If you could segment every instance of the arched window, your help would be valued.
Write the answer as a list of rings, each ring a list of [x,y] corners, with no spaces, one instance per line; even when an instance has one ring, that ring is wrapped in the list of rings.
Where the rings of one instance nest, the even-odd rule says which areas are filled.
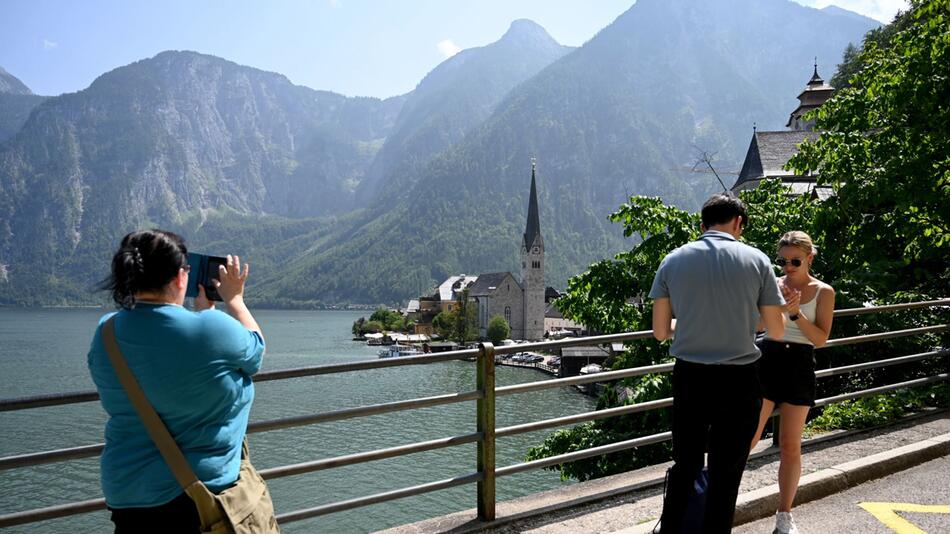
[[[504,315],[505,319],[509,326],[510,328],[511,320],[511,308],[508,306],[505,307]]]

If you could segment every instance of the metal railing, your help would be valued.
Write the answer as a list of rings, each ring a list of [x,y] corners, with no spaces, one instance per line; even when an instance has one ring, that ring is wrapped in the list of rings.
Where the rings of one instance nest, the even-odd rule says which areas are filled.
[[[495,401],[497,397],[566,386],[613,381],[625,378],[673,371],[673,362],[567,378],[560,378],[501,387],[495,387],[495,355],[640,340],[653,337],[651,330],[496,347],[489,343],[482,343],[479,349],[468,349],[436,354],[313,366],[260,373],[254,377],[256,382],[351,372],[388,367],[429,364],[475,357],[477,370],[475,390],[255,422],[249,425],[248,432],[254,433],[476,400],[476,432],[261,470],[264,479],[280,478],[471,443],[477,443],[477,471],[450,478],[280,514],[277,519],[282,524],[467,484],[475,483],[478,520],[489,521],[495,518],[496,478],[671,440],[669,431],[537,460],[500,467],[495,466],[496,440],[501,437],[670,407],[674,399],[669,398],[499,428],[495,424]],[[17,468],[97,456],[103,451],[103,443],[0,457],[0,471]],[[0,527],[29,523],[106,509],[104,499],[100,498],[0,515]],[[99,395],[93,391],[77,392],[0,400],[0,412],[96,401]],[[941,348],[922,353],[816,371],[816,377],[820,378],[867,369],[897,365],[946,356],[950,351]],[[940,324],[929,326],[829,340],[825,348],[949,331],[950,325]],[[939,374],[816,400],[816,406],[947,380],[950,374]],[[834,312],[835,317],[950,306],[950,298],[932,301],[838,310]]]

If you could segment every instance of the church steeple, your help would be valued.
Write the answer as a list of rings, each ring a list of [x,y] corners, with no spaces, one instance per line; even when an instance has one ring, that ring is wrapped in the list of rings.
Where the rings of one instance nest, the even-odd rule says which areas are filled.
[[[530,249],[535,242],[535,240],[540,238],[540,228],[539,213],[536,186],[536,162],[532,158],[532,171],[528,211],[526,227],[523,239],[523,248]]]
[[[541,235],[536,183],[536,163],[532,158],[532,172],[527,221],[521,250],[522,262],[523,310],[524,339],[531,340],[539,340],[543,338],[545,309],[544,296],[545,289],[544,272],[545,249],[543,239]]]

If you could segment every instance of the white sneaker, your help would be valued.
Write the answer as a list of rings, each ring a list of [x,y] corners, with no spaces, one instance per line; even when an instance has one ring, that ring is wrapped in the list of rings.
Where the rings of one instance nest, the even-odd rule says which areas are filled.
[[[790,512],[776,512],[776,524],[772,534],[800,534],[795,524]]]

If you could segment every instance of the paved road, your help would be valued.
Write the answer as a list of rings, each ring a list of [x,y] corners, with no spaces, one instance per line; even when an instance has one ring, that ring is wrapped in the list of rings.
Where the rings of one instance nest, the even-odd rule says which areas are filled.
[[[950,533],[950,456],[945,456],[913,468],[876,480],[868,482],[827,498],[802,505],[792,510],[801,534],[847,533],[890,534]],[[775,521],[770,518],[734,528],[733,533],[738,534],[771,533]],[[861,507],[860,503],[883,503],[870,506],[881,519]],[[897,509],[896,517],[887,509]],[[892,527],[885,526],[888,521]]]

